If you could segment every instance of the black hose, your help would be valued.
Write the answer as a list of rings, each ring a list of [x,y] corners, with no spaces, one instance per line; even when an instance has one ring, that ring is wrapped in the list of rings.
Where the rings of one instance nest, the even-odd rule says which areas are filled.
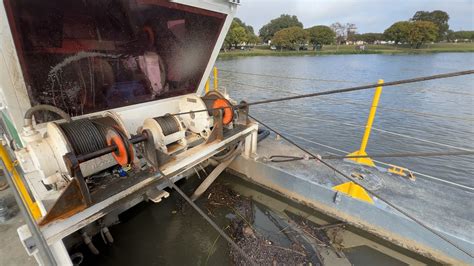
[[[57,114],[62,118],[68,122],[71,122],[72,120],[69,114],[68,114],[59,108],[54,106],[48,105],[37,105],[32,107],[27,110],[24,116],[24,121],[25,127],[31,127],[32,125],[32,118],[34,114],[35,113],[39,111],[49,111]]]
[[[258,132],[257,143],[268,137],[270,135],[270,131],[266,129],[258,129]]]

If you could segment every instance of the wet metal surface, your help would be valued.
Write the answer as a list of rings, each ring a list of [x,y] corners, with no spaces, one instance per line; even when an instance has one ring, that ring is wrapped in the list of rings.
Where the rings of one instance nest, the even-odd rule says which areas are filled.
[[[417,249],[429,256],[449,258],[454,256],[466,261],[470,260],[467,255],[461,252],[435,235],[389,207],[378,199],[374,199],[376,206],[337,194],[331,189],[333,186],[347,181],[322,164],[314,161],[302,161],[279,163],[266,162],[265,158],[275,154],[287,154],[301,156],[301,151],[281,140],[276,140],[273,135],[259,143],[257,158],[245,159],[239,156],[230,167],[234,170],[242,173],[258,183],[280,192],[290,198],[301,201],[329,214],[369,231],[393,240],[402,246]],[[472,193],[464,190],[420,179],[414,181],[380,172],[374,168],[363,170],[370,171],[372,178],[358,181],[373,189],[384,199],[397,206],[435,230],[442,232],[447,238],[461,246],[466,250],[472,250],[474,246],[471,232],[465,228],[474,228],[474,210],[470,207],[471,202],[465,199],[472,197]],[[361,167],[352,163],[332,160],[331,164],[349,176],[353,171],[360,171]]]

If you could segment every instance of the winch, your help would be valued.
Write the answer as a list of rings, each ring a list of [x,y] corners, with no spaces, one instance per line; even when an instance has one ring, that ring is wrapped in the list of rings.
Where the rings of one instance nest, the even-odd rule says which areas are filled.
[[[148,133],[153,141],[155,151],[146,150],[147,157],[157,164],[161,165],[167,162],[174,155],[200,143],[213,141],[221,137],[223,128],[232,128],[235,115],[230,101],[226,98],[227,96],[216,91],[207,93],[204,97],[199,97],[195,95],[188,95],[182,98],[179,102],[179,113],[176,115],[167,115],[146,119],[140,132],[142,134]]]
[[[149,118],[145,120],[143,126],[143,130],[149,130],[153,136],[155,148],[159,150],[163,153],[168,155],[172,155],[183,150],[187,149],[186,130],[184,123],[180,120],[178,116],[164,115],[166,116],[162,116],[153,118]]]
[[[65,188],[52,209],[42,220],[43,224],[54,220],[62,213],[91,206],[101,199],[106,198],[114,194],[113,186],[125,187],[139,181],[143,176],[144,170],[150,167],[156,169],[172,161],[172,159],[182,153],[206,144],[224,140],[224,132],[231,131],[235,126],[247,124],[247,108],[240,108],[236,111],[226,95],[216,92],[211,92],[202,97],[191,95],[183,96],[178,105],[178,113],[146,118],[136,135],[132,136],[128,133],[122,121],[117,114],[107,111],[101,115],[72,119],[64,111],[52,106],[42,105],[31,108],[25,115],[25,124],[22,136],[26,143],[26,149],[17,149],[16,154],[25,173],[40,172],[43,184],[57,190]],[[45,129],[36,129],[33,125],[33,114],[39,111],[50,111],[62,117],[66,121],[60,122],[48,122]],[[128,176],[141,176],[131,181],[123,181]],[[74,194],[78,200],[74,202],[66,199]],[[128,185],[114,185],[122,182]],[[70,201],[65,206],[64,201]]]
[[[44,185],[51,185],[55,184],[55,188],[61,188],[72,174],[71,169],[67,166],[63,156],[68,153],[73,153],[76,155],[89,154],[95,152],[108,146],[107,139],[107,131],[111,130],[121,137],[122,140],[130,137],[118,115],[111,112],[106,112],[102,115],[88,118],[83,118],[75,120],[65,117],[69,121],[63,122],[49,122],[46,126],[46,131],[43,135],[28,122],[25,126],[22,136],[26,143],[26,149],[21,149],[16,152],[22,169],[27,173],[37,171],[41,174]],[[94,160],[85,162],[80,165],[83,176],[87,177],[117,164],[120,158],[113,154],[107,154],[97,158]],[[130,163],[133,159],[133,149],[132,145],[128,145],[127,158],[122,163]]]

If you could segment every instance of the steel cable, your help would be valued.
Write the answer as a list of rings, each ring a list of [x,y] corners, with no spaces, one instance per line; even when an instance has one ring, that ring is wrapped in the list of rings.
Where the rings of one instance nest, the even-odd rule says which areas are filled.
[[[474,151],[470,152],[466,151],[459,151],[457,152],[417,152],[419,153],[412,152],[394,153],[382,154],[360,155],[342,155],[344,156],[331,155],[321,156],[322,159],[342,159],[365,158],[400,158],[423,157],[427,157],[450,156],[455,156],[474,155]],[[284,162],[304,160],[308,158],[300,156],[278,155],[273,155],[269,157],[269,162]],[[310,159],[316,159],[311,157]]]
[[[445,147],[456,149],[469,152],[474,151],[474,150],[470,148],[460,147],[448,144],[437,142],[416,137],[411,136],[406,134],[400,133],[395,132],[374,127],[371,128],[371,129],[379,132],[410,139],[416,140],[422,142]],[[271,110],[266,110],[266,112],[269,112],[274,113],[280,115],[284,115],[296,117],[303,118],[306,120],[322,121],[327,122],[334,123],[356,127],[365,128],[365,126],[352,123],[337,121],[319,118],[305,116],[299,115],[294,115],[289,113],[279,112],[275,112]]]
[[[465,71],[461,71],[421,77],[401,80],[396,81],[371,84],[351,87],[347,88],[331,90],[319,92],[305,94],[293,96],[284,97],[272,99],[257,101],[246,104],[250,106],[278,102],[292,100],[297,99],[314,97],[326,95],[358,91],[370,89],[382,86],[385,87],[393,86],[412,83],[439,79],[459,76],[468,75],[474,74],[474,70],[467,70]]]
[[[107,146],[105,138],[100,129],[89,119],[85,118],[59,124],[59,126],[62,130],[66,136],[69,143],[70,143],[73,150],[76,155],[87,154],[91,153],[104,148]]]
[[[394,204],[380,196],[379,194],[372,191],[363,185],[357,180],[347,175],[324,160],[323,160],[308,150],[307,150],[280,133],[254,117],[250,115],[248,115],[258,123],[262,125],[280,136],[291,144],[307,154],[320,162],[332,170],[348,180],[356,184],[365,189],[368,193],[377,198],[386,204],[416,223],[440,238],[454,247],[460,251],[468,255],[469,257],[474,258],[474,256],[467,251],[460,247],[455,243],[450,240],[433,229],[426,225],[424,223],[408,213]]]
[[[415,171],[411,171],[414,173],[420,176],[426,177],[426,178],[434,180],[453,186],[460,188],[469,190],[474,193],[474,187],[470,187],[465,185],[460,184],[440,178],[429,175]],[[340,149],[311,140],[286,132],[285,133],[285,134],[298,139],[323,147],[339,152],[343,154],[347,154],[350,152]],[[373,161],[386,166],[392,166],[388,163],[377,160],[373,160]]]
[[[216,224],[212,220],[209,216],[204,213],[186,194],[175,184],[168,178],[166,177],[170,186],[171,187],[175,190],[194,208],[212,227],[237,251],[248,261],[251,265],[257,265],[231,238]]]
[[[154,119],[160,126],[163,132],[164,136],[166,136],[170,135],[179,131],[180,129],[178,122],[175,117],[167,115],[166,116],[156,117]]]
[[[234,71],[222,69],[219,70],[219,71],[244,75],[256,76],[269,77],[279,79],[301,80],[312,81],[330,82],[345,83],[358,83],[354,81],[342,80],[329,79],[309,78],[302,77],[284,76],[274,75],[257,73],[253,73]],[[441,90],[436,90],[439,92],[447,93],[448,94],[463,95],[474,96],[474,94],[473,94],[466,92],[457,92]],[[219,79],[223,79],[220,76]]]
[[[379,83],[350,87],[341,89],[330,90],[312,93],[276,98],[263,100],[251,102],[247,102],[227,107],[223,107],[207,109],[196,110],[185,112],[178,112],[171,115],[181,115],[202,112],[212,112],[218,110],[230,108],[235,109],[243,108],[249,106],[253,106],[265,104],[292,100],[305,98],[309,98],[327,95],[343,93],[366,90],[382,86],[386,87],[412,83],[446,78],[466,75],[470,75],[474,74],[474,70],[468,70],[464,71],[461,71],[428,76],[407,79],[389,82]]]
[[[327,82],[346,83],[355,83],[354,81],[342,80],[329,79],[309,78],[302,77],[282,76],[268,74],[250,73],[246,72],[232,71],[224,69],[219,69],[220,72],[225,72],[238,74],[255,76],[268,77],[284,79],[302,80],[315,81]]]
[[[174,182],[166,175],[160,170],[158,166],[153,163],[149,160],[142,153],[138,151],[145,160],[160,174],[163,179],[167,181],[170,187],[177,191],[180,196],[191,205],[193,209],[194,209],[223,237],[236,251],[242,255],[245,260],[251,265],[258,265],[244,252],[242,248],[237,245],[234,240],[229,237],[218,225],[193,202]]]
[[[451,116],[436,114],[420,112],[412,110],[399,108],[392,108],[381,106],[379,106],[376,108],[381,109],[406,113],[423,117],[431,117],[451,119],[459,120],[463,121],[474,122],[474,118],[467,117]],[[299,93],[291,92],[287,90],[279,88],[256,85],[238,82],[223,78],[220,79],[233,84],[252,87],[261,89],[265,89],[271,91],[276,91],[290,94],[295,95],[304,95]],[[340,102],[361,106],[367,106],[367,104],[365,103],[340,99],[333,99],[322,96],[323,101]]]

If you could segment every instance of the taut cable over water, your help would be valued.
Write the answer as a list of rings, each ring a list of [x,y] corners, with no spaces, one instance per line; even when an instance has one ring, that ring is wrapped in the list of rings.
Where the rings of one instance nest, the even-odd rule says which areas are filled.
[[[348,180],[353,182],[361,187],[367,191],[368,193],[377,198],[386,204],[399,212],[408,218],[448,243],[460,251],[468,255],[469,257],[474,258],[474,256],[469,252],[460,247],[459,246],[431,228],[423,222],[419,220],[394,204],[385,199],[378,194],[370,190],[355,179],[347,175],[321,158],[317,156],[308,150],[302,147],[287,137],[254,117],[250,115],[249,116],[253,119],[260,124],[272,131],[276,134],[280,136],[291,144],[326,166],[332,170]]]
[[[244,102],[230,107],[224,107],[203,109],[194,111],[184,112],[175,113],[170,115],[182,115],[201,112],[211,112],[225,109],[229,108],[236,109],[242,108],[247,106],[251,106],[272,103],[292,100],[296,99],[309,98],[327,95],[358,91],[366,90],[374,88],[381,86],[386,87],[419,82],[454,77],[474,74],[474,70],[466,70],[464,71],[460,71],[428,76],[421,77],[401,80],[388,82],[378,83],[345,88],[312,93],[271,99],[262,100],[248,103]]]
[[[470,122],[474,122],[474,118],[467,117],[461,116],[451,116],[429,113],[416,111],[414,110],[397,108],[393,108],[378,106],[378,109],[381,109],[405,113],[422,117],[430,117],[450,119]],[[239,82],[224,78],[218,78],[227,82],[233,84],[255,88],[262,89],[275,92],[281,92],[294,95],[303,95],[303,94],[290,91],[280,88],[270,87],[251,84]],[[324,97],[323,101],[328,101],[333,102],[330,104],[337,105],[344,105],[345,103],[358,106],[366,106],[366,103],[361,102],[357,101],[353,101],[340,99],[333,99]]]

